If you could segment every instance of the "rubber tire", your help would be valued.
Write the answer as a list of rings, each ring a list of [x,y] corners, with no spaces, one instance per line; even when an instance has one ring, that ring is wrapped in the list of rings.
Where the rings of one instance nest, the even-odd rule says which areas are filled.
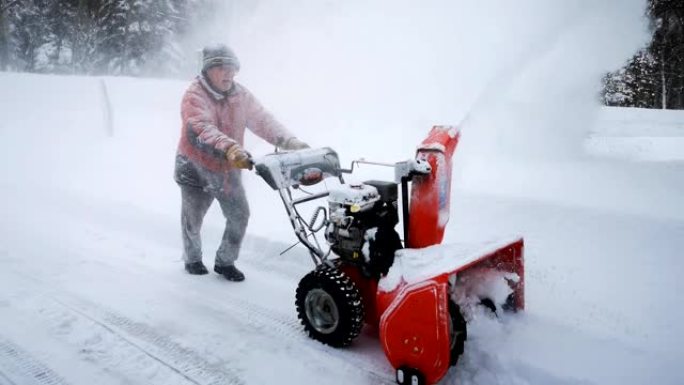
[[[298,316],[308,335],[313,339],[334,347],[342,347],[350,345],[353,339],[360,334],[364,321],[364,312],[360,292],[352,280],[342,271],[321,264],[316,270],[309,273],[301,279],[296,291],[296,308]],[[333,300],[337,309],[339,317],[338,323],[333,331],[325,334],[318,331],[308,318],[305,305],[307,295],[314,289],[324,290]]]
[[[460,310],[460,307],[452,301],[449,301],[449,308],[450,322],[452,326],[452,333],[449,337],[451,342],[455,338],[453,345],[450,350],[450,365],[454,366],[457,364],[459,357],[463,354],[465,346],[465,342],[467,339],[467,323]]]

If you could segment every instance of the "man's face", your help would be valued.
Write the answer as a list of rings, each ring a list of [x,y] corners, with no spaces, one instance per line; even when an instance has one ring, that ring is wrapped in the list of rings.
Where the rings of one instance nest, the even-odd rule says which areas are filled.
[[[237,72],[237,69],[232,65],[227,65],[223,64],[225,65],[221,65],[210,67],[207,71],[207,75],[212,86],[221,92],[225,92],[231,89],[233,83],[233,79]]]

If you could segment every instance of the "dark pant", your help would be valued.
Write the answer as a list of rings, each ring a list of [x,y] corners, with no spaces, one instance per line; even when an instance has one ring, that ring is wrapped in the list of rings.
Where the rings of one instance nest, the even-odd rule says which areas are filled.
[[[184,249],[183,259],[187,263],[198,262],[202,260],[202,248],[200,230],[205,216],[214,199],[218,201],[226,221],[225,229],[221,243],[216,253],[215,264],[223,266],[233,264],[238,257],[242,241],[244,237],[250,213],[244,189],[239,177],[226,180],[221,189],[203,188],[189,185],[179,184],[182,198],[181,215],[182,236]]]

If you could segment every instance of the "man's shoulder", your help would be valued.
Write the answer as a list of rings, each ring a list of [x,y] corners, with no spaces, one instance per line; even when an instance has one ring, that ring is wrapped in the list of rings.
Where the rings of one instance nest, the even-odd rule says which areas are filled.
[[[185,92],[186,95],[194,93],[203,93],[204,91],[200,81],[198,77],[192,80],[192,81],[187,88]]]

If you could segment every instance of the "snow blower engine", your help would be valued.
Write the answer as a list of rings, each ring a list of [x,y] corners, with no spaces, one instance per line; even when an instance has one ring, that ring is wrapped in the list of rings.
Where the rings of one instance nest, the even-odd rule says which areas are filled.
[[[400,384],[436,384],[464,351],[469,307],[483,305],[494,313],[507,310],[517,311],[524,308],[524,267],[522,237],[481,243],[440,245],[450,212],[451,158],[460,137],[459,129],[449,126],[435,126],[418,148],[415,158],[391,164],[355,160],[349,169],[341,168],[337,153],[328,147],[270,154],[254,160],[256,171],[280,195],[298,241],[308,249],[316,268],[301,279],[296,292],[296,307],[299,319],[310,337],[333,347],[347,346],[359,335],[364,323],[376,326],[385,354],[396,372],[396,381]],[[356,184],[344,182],[343,174],[353,173],[355,165],[364,164],[394,167],[394,181],[368,181]],[[327,198],[327,205],[317,207],[308,221],[298,211],[298,205]],[[335,178],[339,181],[320,193],[305,192],[302,186],[316,185],[328,178]],[[316,235],[322,231],[329,247],[324,251]],[[403,240],[397,231],[401,211]]]

